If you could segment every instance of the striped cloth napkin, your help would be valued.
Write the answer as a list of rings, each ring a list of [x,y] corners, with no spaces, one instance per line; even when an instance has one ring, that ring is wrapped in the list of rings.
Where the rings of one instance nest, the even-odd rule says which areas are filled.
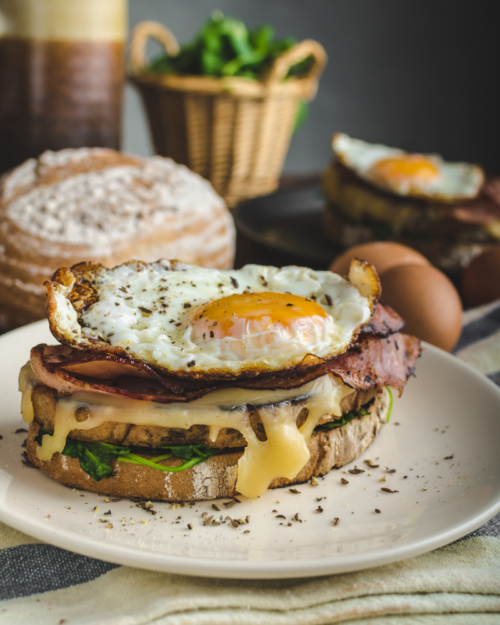
[[[257,581],[206,579],[144,571],[99,561],[41,543],[4,525],[0,527],[0,623],[50,625],[223,625],[324,625],[332,623],[348,623],[352,625],[475,625],[500,624],[500,514],[488,523],[465,538],[451,545],[409,560],[361,572],[311,579]],[[463,333],[455,351],[456,355],[500,385],[500,301],[465,313]]]

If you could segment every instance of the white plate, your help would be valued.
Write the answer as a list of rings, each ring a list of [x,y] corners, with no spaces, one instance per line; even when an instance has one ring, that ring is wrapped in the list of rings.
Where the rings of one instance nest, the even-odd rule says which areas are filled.
[[[357,570],[407,558],[449,543],[482,525],[500,510],[500,391],[491,382],[448,354],[427,345],[417,367],[417,378],[410,380],[402,398],[396,399],[391,419],[366,453],[350,466],[330,473],[314,488],[310,483],[297,487],[301,494],[292,494],[287,488],[270,492],[254,501],[244,499],[227,511],[221,501],[216,502],[223,514],[237,519],[250,515],[250,523],[235,529],[227,522],[219,526],[202,526],[201,514],[206,511],[217,516],[210,501],[174,510],[164,503],[154,504],[158,514],[153,517],[130,501],[107,503],[95,494],[67,489],[36,470],[21,465],[22,443],[26,435],[14,431],[23,426],[19,410],[20,396],[17,390],[17,374],[34,344],[53,341],[45,322],[40,322],[0,337],[0,435],[0,519],[9,525],[49,543],[93,557],[142,568],[192,575],[239,578],[283,578],[313,576]],[[370,470],[363,459],[375,459],[380,468]],[[356,465],[366,471],[354,476],[347,471]],[[380,491],[383,486],[399,492],[391,494]],[[302,522],[291,520],[297,511]],[[341,485],[340,477],[346,478],[350,484]],[[335,517],[341,519],[337,526],[332,525]],[[397,470],[387,474],[386,467]]]

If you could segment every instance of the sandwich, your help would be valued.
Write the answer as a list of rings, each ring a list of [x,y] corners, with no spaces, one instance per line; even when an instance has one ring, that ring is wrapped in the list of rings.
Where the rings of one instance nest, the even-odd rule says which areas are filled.
[[[26,449],[27,459],[50,477],[67,486],[113,496],[175,502],[203,500],[240,495],[255,498],[269,489],[301,483],[353,461],[371,444],[391,414],[392,389],[401,393],[421,351],[418,339],[401,333],[404,323],[394,310],[380,302],[380,284],[375,269],[365,261],[353,260],[347,277],[306,268],[248,265],[238,270],[208,269],[175,261],[162,260],[152,263],[134,261],[112,268],[89,262],[58,270],[46,284],[49,327],[59,345],[36,345],[20,374],[23,419],[30,423]]]
[[[332,139],[333,161],[325,169],[322,176],[322,190],[325,197],[324,223],[327,236],[342,249],[373,240],[395,241],[417,249],[443,270],[453,274],[468,265],[471,259],[485,248],[500,243],[500,185],[498,180],[487,180],[481,167],[467,163],[450,163],[436,155],[411,154],[399,149],[365,142],[337,132]]]

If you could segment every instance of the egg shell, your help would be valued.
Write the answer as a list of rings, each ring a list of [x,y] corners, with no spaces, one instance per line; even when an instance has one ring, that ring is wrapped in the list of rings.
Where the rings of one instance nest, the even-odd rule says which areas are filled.
[[[403,332],[414,335],[421,339],[449,352],[457,342],[461,332],[462,324],[462,307],[459,295],[452,283],[441,271],[430,265],[407,264],[394,267],[383,273],[380,278],[382,286],[382,300],[393,307],[403,318],[407,322]]]
[[[488,303],[500,298],[500,246],[486,251],[474,258],[463,274],[461,286],[464,300],[467,307],[473,307]]]
[[[355,246],[350,248],[334,260],[330,267],[330,270],[341,275],[347,275],[352,258],[357,258],[365,260],[374,265],[379,275],[393,267],[406,264],[430,265],[429,261],[421,254],[412,248],[395,242],[373,242]]]

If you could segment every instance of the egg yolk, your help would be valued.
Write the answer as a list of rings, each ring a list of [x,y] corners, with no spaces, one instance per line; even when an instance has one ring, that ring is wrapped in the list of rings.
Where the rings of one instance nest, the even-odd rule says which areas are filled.
[[[432,182],[439,177],[440,171],[438,166],[432,161],[424,156],[416,155],[404,155],[401,156],[383,159],[375,163],[370,169],[370,174],[379,181],[386,182],[388,185],[405,183],[416,186]]]
[[[329,317],[325,310],[312,299],[299,296],[272,292],[255,292],[253,293],[235,294],[218,299],[199,308],[192,317],[193,339],[208,341],[215,339],[243,339],[247,336],[267,335],[262,344],[272,343],[274,333],[283,336],[300,334],[303,343],[308,344],[314,341],[319,327],[327,326]],[[315,331],[311,332],[315,325]]]

